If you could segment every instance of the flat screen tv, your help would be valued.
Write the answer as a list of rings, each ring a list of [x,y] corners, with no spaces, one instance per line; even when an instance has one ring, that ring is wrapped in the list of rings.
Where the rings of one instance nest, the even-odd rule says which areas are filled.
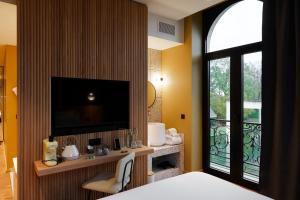
[[[111,131],[114,130],[129,129],[129,89],[130,85],[128,81],[102,80],[84,79],[71,78],[51,77],[51,115],[52,123],[51,132],[53,137],[57,136],[72,135],[85,133]]]

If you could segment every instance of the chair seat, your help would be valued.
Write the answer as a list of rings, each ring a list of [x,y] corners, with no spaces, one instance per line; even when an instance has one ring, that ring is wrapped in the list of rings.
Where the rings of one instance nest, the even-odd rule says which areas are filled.
[[[117,181],[115,177],[114,173],[101,173],[85,183],[81,186],[85,189],[101,192],[112,194],[115,194],[121,191],[122,189],[122,183],[118,182]],[[125,181],[124,185],[126,185],[130,180],[130,178],[127,178]]]

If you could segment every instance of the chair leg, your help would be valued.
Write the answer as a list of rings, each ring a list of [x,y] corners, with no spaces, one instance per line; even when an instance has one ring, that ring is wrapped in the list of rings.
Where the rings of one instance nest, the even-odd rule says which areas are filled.
[[[92,191],[90,190],[89,189],[88,196],[88,200],[90,200]]]

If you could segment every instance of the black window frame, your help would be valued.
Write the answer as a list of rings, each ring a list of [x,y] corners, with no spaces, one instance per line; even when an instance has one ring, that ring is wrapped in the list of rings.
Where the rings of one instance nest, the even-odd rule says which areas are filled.
[[[202,137],[203,145],[203,168],[204,172],[208,173],[221,178],[256,191],[259,191],[259,183],[256,183],[243,179],[243,134],[240,134],[243,129],[243,63],[242,56],[249,53],[262,52],[262,41],[245,45],[212,52],[207,52],[207,42],[209,31],[213,25],[214,21],[218,18],[220,14],[224,12],[235,4],[243,0],[230,0],[204,11],[203,14],[203,33],[204,38],[202,41],[202,46],[204,47],[203,56],[203,107],[203,139]],[[230,106],[231,133],[230,138],[231,143],[230,150],[230,169],[231,173],[229,174],[210,168],[210,164],[209,160],[210,154],[210,135],[208,134],[210,130],[210,96],[209,61],[226,57],[230,57],[230,94],[231,104],[238,106]]]

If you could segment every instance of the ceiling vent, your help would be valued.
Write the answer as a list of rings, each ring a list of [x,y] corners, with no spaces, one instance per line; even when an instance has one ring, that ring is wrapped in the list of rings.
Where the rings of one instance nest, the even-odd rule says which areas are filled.
[[[184,40],[184,20],[178,20],[180,21],[172,20],[168,19],[160,16],[149,13],[148,20],[148,47],[153,49],[162,50],[177,46],[183,44]]]
[[[175,36],[175,29],[176,29],[175,25],[166,23],[159,21],[159,32]]]

